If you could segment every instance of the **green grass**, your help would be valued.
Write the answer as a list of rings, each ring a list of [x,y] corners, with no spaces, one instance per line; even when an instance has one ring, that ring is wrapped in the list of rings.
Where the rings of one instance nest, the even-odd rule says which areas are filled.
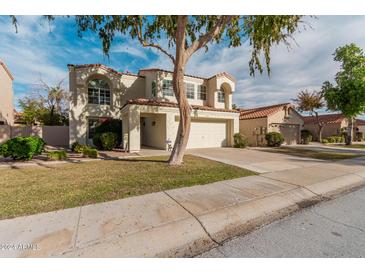
[[[298,148],[285,147],[281,147],[279,148],[269,149],[263,150],[267,152],[286,154],[290,155],[295,156],[310,158],[325,160],[332,160],[332,161],[348,159],[354,158],[362,156],[361,154],[355,153],[342,152],[318,151],[308,149]]]
[[[237,167],[197,157],[186,154],[183,166],[175,167],[166,165],[167,157],[138,158],[125,160],[105,160],[55,165],[51,167],[30,167],[15,169],[1,169],[0,184],[0,219],[56,210],[94,203],[119,199],[127,197],[177,188],[202,184],[206,184],[218,181],[252,175],[257,173]]]
[[[325,145],[331,146],[335,146],[347,148],[356,148],[365,149],[365,144],[354,144],[350,145],[340,144],[327,144]]]

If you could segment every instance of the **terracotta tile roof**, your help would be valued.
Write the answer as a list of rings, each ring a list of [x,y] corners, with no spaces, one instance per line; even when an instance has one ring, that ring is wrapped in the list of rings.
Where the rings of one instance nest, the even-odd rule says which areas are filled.
[[[5,63],[0,60],[0,64],[4,69],[8,75],[11,79],[12,80],[14,80],[14,78],[10,71],[6,65]]]
[[[262,118],[267,117],[271,115],[276,113],[281,110],[286,106],[293,106],[289,103],[281,103],[283,104],[278,104],[269,106],[265,106],[251,109],[240,109],[240,120],[251,119]]]
[[[128,72],[120,72],[113,69],[109,67],[102,64],[81,64],[79,65],[69,64],[66,66],[70,67],[79,68],[101,68],[116,74],[121,75],[126,75],[138,77],[144,77],[140,75]]]
[[[199,76],[187,74],[185,74],[185,76],[195,78],[206,80],[209,80],[215,77],[219,77],[224,76],[228,78],[234,82],[236,82],[236,79],[230,74],[226,72],[222,72],[217,74],[209,78],[207,78]],[[145,69],[141,69],[140,68],[139,73],[142,71],[160,71],[168,73],[173,73],[173,71],[166,70],[157,68],[147,68]]]
[[[341,123],[345,117],[343,114],[326,114],[322,115],[319,115],[319,118],[321,122],[328,124]],[[303,120],[304,120],[304,124],[316,123],[316,117],[314,116],[302,116]]]
[[[173,102],[164,101],[153,99],[147,99],[139,98],[141,99],[136,99],[128,100],[124,106],[122,108],[126,105],[130,104],[137,105],[160,106],[163,107],[169,107],[178,108],[178,104]],[[239,113],[239,111],[231,109],[227,109],[215,108],[207,106],[191,105],[192,108],[196,110],[215,111],[222,112],[226,112]]]

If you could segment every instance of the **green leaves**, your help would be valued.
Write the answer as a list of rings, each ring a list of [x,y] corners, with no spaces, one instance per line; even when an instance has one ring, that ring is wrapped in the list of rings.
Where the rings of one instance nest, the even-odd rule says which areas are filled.
[[[340,62],[341,62],[341,69],[336,75],[335,79],[336,85],[334,85],[327,81],[323,85],[322,90],[330,110],[341,111],[346,116],[350,118],[365,112],[365,56],[362,49],[354,44],[350,44],[337,48],[334,54],[334,60]]]

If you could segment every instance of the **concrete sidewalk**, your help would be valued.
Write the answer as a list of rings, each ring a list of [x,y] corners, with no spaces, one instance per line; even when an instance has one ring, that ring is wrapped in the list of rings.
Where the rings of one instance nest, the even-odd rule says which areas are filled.
[[[193,256],[219,245],[224,241],[236,235],[247,233],[260,225],[271,222],[290,213],[341,193],[365,185],[365,157],[332,163],[312,161],[305,162],[300,166],[292,165],[283,170],[277,166],[276,170],[259,175],[218,182],[211,184],[172,190],[108,202],[0,221],[0,257],[180,257]]]

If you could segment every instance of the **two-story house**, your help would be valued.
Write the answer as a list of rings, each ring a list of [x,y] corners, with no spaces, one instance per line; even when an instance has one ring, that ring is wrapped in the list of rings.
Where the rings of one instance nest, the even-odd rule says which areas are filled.
[[[10,71],[5,64],[5,63],[0,60],[0,125],[13,125],[14,123],[14,116],[13,95],[13,79],[14,79]]]
[[[70,144],[76,141],[82,144],[92,144],[93,128],[106,119],[113,118],[122,119],[123,137],[123,147],[129,151],[139,151],[142,146],[146,146],[161,149],[167,149],[169,143],[173,145],[175,140],[179,122],[179,111],[173,91],[172,82],[172,72],[159,69],[142,69],[136,74],[118,72],[111,68],[98,64],[89,64],[85,65],[68,65],[70,90],[72,97],[70,105]],[[229,73],[221,73],[208,78],[185,75],[186,94],[192,109],[192,120],[188,148],[221,147],[233,145],[233,134],[239,132],[239,112],[232,109],[232,95],[235,89],[235,80]]]

